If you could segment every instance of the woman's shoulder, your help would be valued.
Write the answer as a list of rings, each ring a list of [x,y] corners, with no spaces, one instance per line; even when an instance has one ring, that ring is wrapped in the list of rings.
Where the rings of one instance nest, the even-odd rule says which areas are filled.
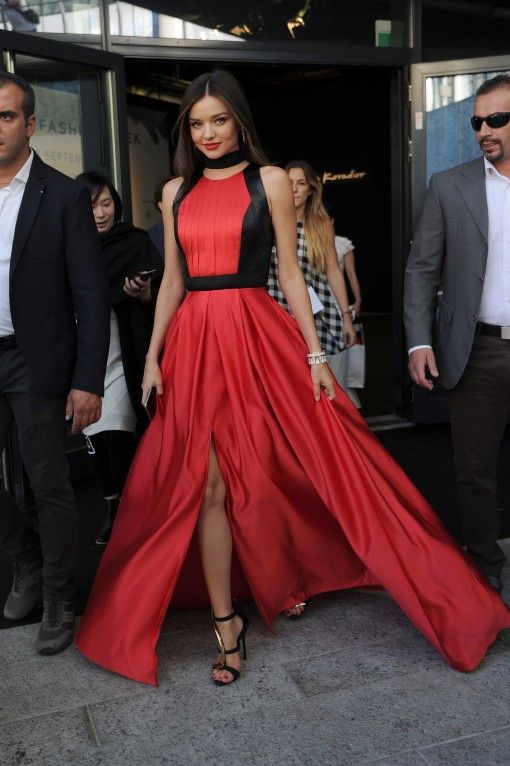
[[[273,199],[286,199],[291,192],[291,187],[288,175],[282,168],[270,165],[260,166],[260,173],[261,179],[267,194]]]
[[[119,252],[130,252],[132,253],[149,251],[155,248],[146,230],[135,226],[127,222],[118,222],[107,232],[100,236],[101,246],[112,253]]]
[[[281,168],[275,165],[265,165],[260,167],[260,173],[263,181],[273,184],[279,184],[283,182],[289,185],[289,181],[288,174]]]
[[[142,229],[137,228],[132,224],[126,221],[116,221],[113,225],[105,234],[100,235],[101,241],[106,241],[123,239],[136,237],[138,236],[142,236],[147,233]]]
[[[176,177],[167,182],[162,191],[162,200],[164,207],[166,202],[166,204],[171,206],[172,205],[179,190],[182,185],[183,181],[183,177]]]
[[[354,249],[354,246],[351,240],[346,237],[335,235],[335,247],[337,252],[339,256],[343,256]]]
[[[117,233],[121,236],[132,239],[134,241],[138,240],[143,242],[149,238],[148,232],[144,229],[127,222],[119,222],[116,226]]]

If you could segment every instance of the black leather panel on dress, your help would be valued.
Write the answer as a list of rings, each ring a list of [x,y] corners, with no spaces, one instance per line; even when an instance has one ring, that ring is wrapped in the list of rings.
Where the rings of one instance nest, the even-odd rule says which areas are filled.
[[[260,167],[250,164],[244,171],[244,175],[251,202],[244,217],[242,230],[241,249],[238,270],[239,274],[265,274],[264,285],[268,278],[274,235],[267,199],[260,172]]]

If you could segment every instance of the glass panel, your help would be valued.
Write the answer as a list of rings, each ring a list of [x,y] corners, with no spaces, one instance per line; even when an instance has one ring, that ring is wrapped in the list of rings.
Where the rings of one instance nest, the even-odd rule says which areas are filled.
[[[117,36],[234,41],[298,41],[303,42],[334,41],[344,45],[356,45],[386,47],[405,46],[406,0],[366,0],[362,3],[342,3],[337,0],[239,0],[233,4],[230,0],[173,0],[139,0],[133,4],[117,0],[108,0],[111,35]],[[0,28],[16,31],[99,35],[101,31],[99,0],[0,0]]]
[[[109,4],[110,35],[182,39],[221,40],[240,40],[237,36],[230,34],[180,18],[156,12],[147,7],[116,1]]]
[[[337,0],[239,0],[233,4],[230,0],[194,0],[180,0],[170,3],[165,0],[139,0],[135,5],[116,0],[110,3],[110,26],[112,35],[189,39],[240,41],[244,40],[261,41],[281,40],[306,42],[335,41],[346,45],[387,46],[405,46],[405,0],[366,0],[362,3],[342,3]]]
[[[482,72],[426,78],[426,173],[427,183],[433,173],[452,167],[480,156],[480,150],[469,121],[473,113],[476,90],[483,82],[502,72]]]
[[[481,52],[490,52],[491,55],[508,52],[508,41],[510,33],[510,5],[507,0],[501,0],[494,2],[482,2],[478,0],[422,0],[422,44],[424,52],[424,60],[438,57],[433,55],[434,49],[440,52],[441,58],[464,57],[462,53],[475,55]],[[455,51],[454,57],[451,50]]]
[[[74,177],[84,170],[92,167],[108,171],[108,162],[104,154],[104,118],[102,108],[98,101],[98,84],[99,70],[74,63],[71,68],[68,63],[16,54],[15,71],[30,82],[34,88],[36,97],[36,130],[31,142],[32,147],[38,152],[43,160],[67,175]]]
[[[168,118],[168,109],[166,104],[161,104],[159,109],[154,107],[145,108],[128,102],[128,135],[133,224],[146,229],[161,221],[161,214],[154,204],[154,189],[157,182],[162,178],[170,175],[170,138],[171,125]]]
[[[11,30],[25,32],[61,33],[78,34],[100,34],[99,0],[80,0],[76,2],[72,0],[0,0],[0,27]]]

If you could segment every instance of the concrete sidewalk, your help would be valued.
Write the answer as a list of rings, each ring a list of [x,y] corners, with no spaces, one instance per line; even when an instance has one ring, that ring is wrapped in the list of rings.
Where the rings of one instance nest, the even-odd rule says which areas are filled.
[[[259,765],[313,764],[403,766],[509,766],[510,757],[510,630],[502,634],[479,669],[469,675],[452,671],[407,620],[389,596],[350,591],[314,598],[302,620],[277,619],[277,636],[271,635],[251,609],[252,623],[247,638],[248,659],[239,681],[229,688],[217,688],[208,678],[215,649],[208,611],[175,612],[168,618],[159,644],[160,686],[156,690],[103,671],[84,660],[73,647],[54,658],[40,658],[35,652],[36,624],[0,631],[0,763],[45,766],[134,766],[166,764],[235,766],[249,762]],[[504,573],[506,601],[510,601],[510,567]],[[506,541],[507,555],[510,561],[510,541]]]

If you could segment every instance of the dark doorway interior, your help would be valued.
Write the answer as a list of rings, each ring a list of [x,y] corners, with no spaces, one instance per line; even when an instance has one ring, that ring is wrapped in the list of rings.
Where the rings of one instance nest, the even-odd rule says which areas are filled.
[[[392,390],[393,383],[391,322],[392,300],[391,199],[390,150],[391,113],[390,108],[391,69],[359,67],[332,67],[246,64],[227,67],[239,79],[248,97],[262,143],[274,163],[284,165],[292,159],[307,159],[324,181],[324,196],[327,208],[335,221],[336,233],[352,240],[355,246],[356,262],[363,298],[363,318],[367,349],[367,383],[360,395],[365,416],[389,414],[393,411]],[[211,66],[189,62],[176,64],[168,61],[126,59],[126,74],[130,104],[168,110],[168,131],[177,116],[178,103],[187,83]]]

